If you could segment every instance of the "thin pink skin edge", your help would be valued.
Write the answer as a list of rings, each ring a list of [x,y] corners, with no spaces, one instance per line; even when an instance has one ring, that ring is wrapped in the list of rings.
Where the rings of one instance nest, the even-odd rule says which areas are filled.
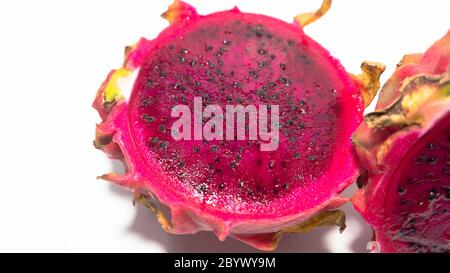
[[[343,151],[339,156],[334,157],[332,165],[337,166],[333,173],[327,175],[342,181],[327,201],[312,208],[294,215],[286,215],[275,219],[271,218],[259,217],[255,220],[255,215],[241,215],[202,208],[185,203],[182,197],[166,188],[162,188],[160,184],[145,180],[145,177],[153,177],[153,181],[167,179],[156,172],[151,173],[138,161],[140,157],[130,134],[127,116],[127,102],[119,100],[110,113],[104,113],[97,102],[97,108],[105,121],[98,125],[97,132],[101,135],[113,135],[113,143],[109,144],[110,156],[114,158],[120,158],[120,155],[114,153],[118,146],[123,154],[123,161],[127,166],[127,172],[123,176],[111,174],[103,177],[105,179],[137,192],[147,193],[151,192],[155,199],[164,205],[170,204],[172,223],[171,233],[180,234],[191,234],[203,230],[213,230],[222,241],[229,235],[245,242],[257,248],[265,250],[271,250],[275,249],[273,234],[283,229],[300,223],[318,212],[337,208],[350,200],[338,194],[355,181],[359,171],[350,141],[340,141],[343,145],[337,149]],[[359,105],[359,109],[344,109],[348,112],[342,115],[343,123],[346,127],[341,129],[343,137],[350,138],[351,134],[361,121],[362,117],[355,120],[354,116],[362,116],[362,101],[353,81],[337,61],[316,43],[305,35],[304,39],[319,51],[332,63],[341,79],[346,79],[348,90],[345,90],[347,99],[343,105]],[[125,68],[134,70],[140,67],[143,57],[151,50],[152,42],[142,38],[135,49],[127,53],[125,64]],[[240,234],[269,234],[266,240],[243,238]],[[170,34],[171,26],[161,33],[157,39]],[[291,26],[296,28],[300,35],[304,35],[302,30],[296,23]],[[203,17],[199,15],[191,16],[189,20],[193,21]],[[180,29],[187,22],[183,21],[177,23]],[[345,123],[346,118],[354,121],[351,123]],[[102,99],[100,91],[96,102]],[[352,99],[350,95],[357,95],[357,99]],[[228,12],[239,12],[236,8]],[[342,166],[343,157],[346,165]]]

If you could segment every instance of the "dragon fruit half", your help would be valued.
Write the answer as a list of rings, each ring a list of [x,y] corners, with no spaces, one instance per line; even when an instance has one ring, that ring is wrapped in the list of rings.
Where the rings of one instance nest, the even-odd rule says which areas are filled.
[[[368,115],[358,129],[353,138],[361,163],[367,171],[359,181],[362,187],[353,198],[354,205],[364,218],[374,226],[375,237],[383,252],[450,252],[450,89],[450,30],[445,37],[438,41],[425,53],[405,56],[391,78],[382,88],[375,112]]]
[[[94,105],[103,120],[97,126],[94,144],[112,158],[122,160],[127,169],[125,174],[110,173],[100,177],[131,190],[135,195],[135,200],[143,204],[156,214],[158,220],[166,231],[176,234],[190,234],[203,230],[214,231],[221,241],[230,236],[262,250],[274,250],[283,233],[308,231],[316,226],[336,223],[342,230],[345,226],[344,213],[336,208],[350,200],[339,195],[349,184],[353,183],[360,172],[350,139],[353,132],[362,121],[364,108],[372,99],[379,86],[378,79],[385,67],[379,64],[366,62],[362,66],[363,73],[358,76],[348,74],[336,59],[332,58],[328,52],[304,33],[302,27],[316,20],[328,10],[332,0],[326,0],[318,11],[297,16],[292,24],[262,15],[239,12],[237,8],[204,16],[198,14],[192,6],[176,0],[163,15],[171,24],[153,40],[141,39],[136,45],[126,48],[124,67],[110,73],[98,92]],[[280,134],[273,139],[276,145],[267,149],[267,138],[226,140],[219,133],[208,139],[194,136],[191,140],[173,138],[173,125],[181,120],[171,114],[178,105],[184,105],[187,112],[195,112],[197,106],[205,110],[192,127],[200,126],[211,133],[234,131],[234,127],[219,128],[217,106],[225,109],[228,105],[253,106],[261,110],[258,117],[266,113],[272,122],[259,125],[263,132],[273,124]],[[127,97],[121,90],[121,82],[136,77],[131,95]],[[192,138],[191,124],[182,123],[184,129],[176,132]],[[252,128],[246,126],[241,133],[250,136]],[[257,118],[249,115],[248,120]]]

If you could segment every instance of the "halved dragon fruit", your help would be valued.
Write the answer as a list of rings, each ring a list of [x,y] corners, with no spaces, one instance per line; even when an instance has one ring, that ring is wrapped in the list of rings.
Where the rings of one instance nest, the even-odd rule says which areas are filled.
[[[316,226],[335,223],[342,229],[346,226],[343,212],[335,209],[350,199],[338,195],[360,174],[350,139],[351,135],[363,119],[364,108],[372,99],[379,86],[378,79],[384,68],[380,64],[364,63],[362,76],[349,75],[336,59],[304,33],[302,27],[317,19],[328,10],[331,0],[326,0],[317,12],[301,15],[291,24],[266,16],[239,12],[238,8],[205,16],[199,15],[193,7],[181,1],[175,1],[163,15],[171,24],[154,40],[141,39],[136,45],[127,48],[123,68],[111,72],[99,90],[94,105],[102,119],[96,130],[95,146],[113,158],[122,160],[127,168],[124,175],[110,173],[100,177],[132,190],[136,199],[157,214],[158,220],[166,231],[177,234],[190,234],[203,230],[214,231],[221,241],[230,236],[263,250],[274,250],[283,233],[307,231]],[[264,109],[279,134],[272,139],[276,145],[269,149],[263,149],[268,143],[266,138],[250,138],[251,126],[243,128],[246,137],[228,141],[228,132],[235,133],[231,125],[219,130],[218,115],[204,112],[191,127],[191,117],[181,122],[182,131],[176,131],[189,139],[174,138],[174,123],[180,124],[179,116],[173,117],[173,111],[181,104],[187,112],[192,112],[199,107],[204,110],[234,106],[253,106],[257,109]],[[120,81],[137,73],[131,94],[128,98],[120,90]],[[210,139],[193,135],[199,126],[216,137]],[[258,124],[268,133],[268,124]],[[227,131],[227,139],[216,133]],[[170,217],[163,212],[162,207],[169,209]]]
[[[359,158],[367,171],[366,175],[360,179],[362,189],[355,194],[353,201],[356,208],[368,222],[374,226],[375,237],[383,252],[450,252],[450,67],[450,31],[446,36],[437,42],[424,54],[417,54],[405,56],[392,77],[382,89],[376,111],[366,116],[365,121],[358,129],[353,138]]]

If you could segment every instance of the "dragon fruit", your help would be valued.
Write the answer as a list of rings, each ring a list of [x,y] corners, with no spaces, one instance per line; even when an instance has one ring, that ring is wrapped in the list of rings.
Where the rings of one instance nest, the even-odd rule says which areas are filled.
[[[345,229],[345,215],[336,208],[350,200],[339,194],[359,176],[359,168],[350,139],[353,132],[362,121],[364,108],[373,99],[374,93],[379,87],[378,79],[384,68],[381,64],[365,62],[362,66],[362,74],[358,76],[348,74],[336,59],[303,32],[303,27],[319,18],[329,9],[331,1],[326,0],[318,11],[297,16],[294,23],[290,24],[267,16],[240,12],[237,8],[204,16],[198,14],[192,6],[176,0],[162,16],[171,23],[156,39],[150,40],[143,38],[135,45],[126,48],[124,66],[110,73],[98,92],[93,105],[103,120],[97,127],[94,145],[112,158],[122,160],[126,168],[125,174],[110,173],[99,177],[131,190],[135,196],[134,200],[146,206],[154,213],[165,231],[176,234],[191,234],[202,230],[213,231],[221,241],[230,236],[262,250],[274,250],[283,233],[306,232],[317,226],[333,224]],[[265,106],[272,123],[279,131],[275,149],[261,149],[267,143],[261,138],[232,140],[197,138],[189,140],[173,139],[173,124],[180,120],[170,114],[178,105],[186,105],[188,111],[195,109],[195,102],[199,102],[200,107],[235,105],[260,107]],[[130,96],[125,94],[122,83],[128,79],[135,80]],[[201,118],[193,126],[207,126],[214,118]],[[183,133],[192,136],[191,128],[184,124]],[[274,123],[276,110],[279,114],[279,121]],[[215,122],[212,131],[219,130]],[[245,128],[245,134],[250,134],[249,128]]]
[[[438,41],[425,53],[405,56],[389,81],[383,86],[375,112],[367,115],[353,137],[357,153],[366,171],[359,181],[362,188],[354,195],[353,202],[355,207],[369,223],[373,225],[376,240],[383,252],[450,252],[450,88],[450,30],[445,37]]]

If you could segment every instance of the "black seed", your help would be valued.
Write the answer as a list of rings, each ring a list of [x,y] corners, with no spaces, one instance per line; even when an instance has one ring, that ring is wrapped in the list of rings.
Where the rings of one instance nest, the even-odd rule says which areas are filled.
[[[429,193],[428,198],[430,201],[436,199],[436,198],[438,194],[436,189],[432,189]]]
[[[183,86],[179,84],[178,85],[177,83],[173,85],[173,89],[176,90],[180,89],[181,91],[183,88]]]
[[[446,200],[450,200],[450,188],[444,187],[445,192],[445,196]]]
[[[418,164],[424,163],[428,161],[428,157],[424,156],[425,155],[421,155],[416,159],[416,163],[420,163]]]
[[[433,150],[435,147],[434,143],[429,143],[427,146],[429,150]]]
[[[256,26],[255,33],[257,37],[262,37],[263,27],[263,26],[259,24]]]
[[[401,196],[402,195],[405,193],[405,189],[403,187],[399,186],[398,188],[398,192]]]
[[[151,138],[151,142],[155,144],[159,142],[161,140],[157,137],[153,137],[155,138]]]
[[[428,164],[433,165],[437,163],[438,159],[436,157],[432,156],[430,157],[428,157],[427,162]]]
[[[154,121],[155,121],[155,117],[149,115],[145,113],[144,113],[141,118],[145,121],[145,122],[150,123]]]
[[[286,78],[282,77],[280,77],[279,80],[280,83],[286,84],[287,80]]]
[[[294,159],[298,159],[300,156],[301,155],[297,152],[293,152],[295,153],[293,155]]]
[[[244,183],[241,179],[240,181],[238,181],[240,187],[243,188],[244,187]]]
[[[263,55],[265,55],[267,53],[266,50],[262,49],[259,49],[258,52],[258,54]]]
[[[200,147],[195,146],[193,149],[194,154],[195,153],[198,153],[200,149],[198,148]]]
[[[409,185],[413,185],[414,184],[418,181],[417,180],[416,178],[408,178],[407,181],[408,186]]]
[[[180,55],[179,60],[183,65],[186,61],[186,58],[185,57],[181,57]]]
[[[275,165],[275,160],[270,160],[269,162],[269,166],[268,164],[269,169],[273,169]]]
[[[280,67],[282,70],[286,70],[286,64],[282,63],[281,62]]]
[[[255,79],[259,78],[258,77],[257,72],[253,70],[250,70],[249,73],[249,75],[253,77]]]
[[[313,155],[309,155],[308,158],[309,161],[315,161],[316,159],[317,158]]]
[[[226,98],[227,102],[230,103],[233,101],[233,100],[231,96],[227,95]]]
[[[234,161],[233,160],[230,164],[231,169],[234,169],[232,170],[236,169],[237,163]]]
[[[215,145],[213,145],[210,147],[210,151],[213,152],[218,152],[219,151],[219,147]]]
[[[198,87],[201,86],[201,83],[197,81],[195,81],[195,85]]]
[[[309,62],[308,57],[306,55],[302,55],[301,57],[300,55],[300,58],[303,64],[308,64]]]
[[[272,94],[272,99],[278,99],[279,98],[279,94],[274,94],[273,96]]]
[[[201,192],[205,192],[207,189],[207,185],[205,184],[200,184],[198,188],[199,191]]]
[[[273,88],[274,86],[275,88],[276,84],[275,82],[271,82],[270,81],[269,86]]]
[[[161,141],[160,144],[160,148],[165,150],[165,148],[166,150],[168,146],[168,142],[164,141]]]
[[[286,124],[288,125],[292,125],[293,124],[293,120],[287,120]]]
[[[152,104],[153,100],[150,96],[149,98],[145,98],[140,101],[140,106],[145,107],[147,107]]]
[[[189,51],[187,49],[183,48],[183,50],[182,48],[180,52],[184,54],[187,54]]]
[[[211,51],[213,50],[213,46],[205,44],[205,51],[208,51],[206,52]]]
[[[229,40],[224,40],[223,43],[225,45],[230,46],[232,42]]]
[[[242,84],[238,82],[233,82],[233,87],[236,88],[241,88],[242,86]]]
[[[145,87],[153,87],[154,85],[154,84],[153,80],[149,79],[149,81],[148,79],[145,85],[147,86]]]
[[[300,129],[304,129],[305,125],[303,123],[299,123],[301,124],[298,124],[297,128]]]
[[[221,60],[218,60],[218,62],[219,66],[223,66],[224,64],[225,63]],[[224,73],[219,70],[221,73],[219,74],[223,74]]]
[[[166,131],[166,126],[162,125],[159,125],[159,131],[163,133],[167,132]]]
[[[288,190],[289,188],[289,184],[285,183],[284,184],[283,182],[282,187],[284,190]]]
[[[192,60],[190,63],[191,66],[194,66],[198,63],[194,60]]]
[[[214,64],[210,61],[208,59],[207,64],[210,68],[213,68],[214,66]]]
[[[219,189],[222,190],[225,188],[225,185],[226,184],[222,183],[219,185]]]
[[[178,164],[179,169],[180,168],[183,168],[185,166],[185,162],[184,161],[180,161]]]
[[[264,67],[266,63],[263,61],[259,61],[258,63],[258,67],[261,68],[263,68]]]

